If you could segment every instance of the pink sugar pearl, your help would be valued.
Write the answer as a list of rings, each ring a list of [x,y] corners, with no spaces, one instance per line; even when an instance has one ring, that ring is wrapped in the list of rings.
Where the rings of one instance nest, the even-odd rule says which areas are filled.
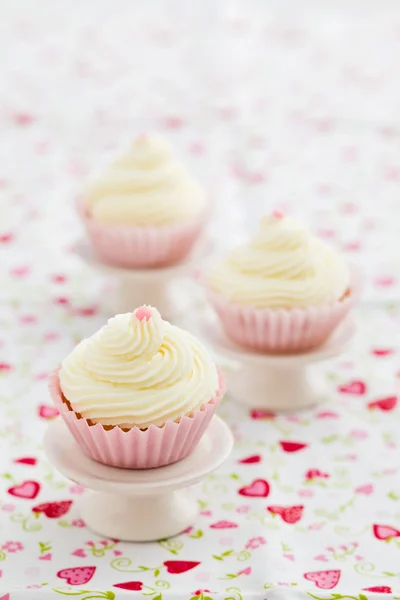
[[[141,321],[145,318],[148,322],[152,316],[152,309],[147,306],[143,306],[136,309],[135,313],[134,313],[137,319]]]

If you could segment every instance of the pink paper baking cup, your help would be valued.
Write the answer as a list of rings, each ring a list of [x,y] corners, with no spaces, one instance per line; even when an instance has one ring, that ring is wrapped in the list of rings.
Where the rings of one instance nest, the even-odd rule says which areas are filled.
[[[220,372],[220,387],[215,397],[199,408],[190,416],[184,416],[177,422],[168,421],[162,428],[152,425],[144,431],[134,427],[127,432],[116,426],[107,431],[101,424],[89,425],[86,419],[78,417],[74,411],[70,410],[62,398],[58,370],[50,376],[49,385],[50,393],[54,402],[71,433],[85,453],[92,459],[110,466],[135,469],[142,469],[159,467],[174,463],[188,456],[194,449],[199,442],[207,427],[225,391],[225,387],[222,374]]]
[[[276,310],[266,309],[261,310],[232,303],[212,291],[208,291],[208,296],[215,310],[228,337],[239,345],[261,351],[272,353],[290,353],[308,350],[322,345],[344,319],[357,300],[358,294],[352,288],[348,297],[322,307],[311,307],[304,309],[280,309]]]
[[[78,210],[84,224],[93,249],[100,261],[110,265],[138,269],[153,268],[167,266],[175,264],[186,258],[203,231],[207,220],[208,210],[190,221],[159,227],[142,227],[119,225],[110,225],[98,222],[88,216],[82,208],[78,206]]]

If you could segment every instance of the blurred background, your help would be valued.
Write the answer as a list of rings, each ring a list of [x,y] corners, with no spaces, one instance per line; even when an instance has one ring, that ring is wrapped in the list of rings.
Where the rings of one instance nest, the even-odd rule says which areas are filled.
[[[397,65],[400,48],[400,8],[396,2],[303,2],[300,8],[294,1],[239,0],[189,2],[184,0],[39,1],[1,0],[0,79],[0,220],[1,268],[0,297],[7,302],[21,292],[30,299],[63,304],[59,286],[53,278],[62,260],[62,277],[74,271],[74,288],[67,291],[79,306],[91,306],[97,299],[99,279],[69,253],[81,230],[72,205],[88,176],[101,168],[111,154],[142,130],[157,131],[167,136],[182,159],[206,187],[216,210],[211,232],[218,244],[225,247],[248,233],[265,210],[279,209],[301,215],[317,233],[347,253],[350,261],[361,264],[367,275],[367,299],[394,299],[400,267],[397,239],[400,181],[400,74]]]

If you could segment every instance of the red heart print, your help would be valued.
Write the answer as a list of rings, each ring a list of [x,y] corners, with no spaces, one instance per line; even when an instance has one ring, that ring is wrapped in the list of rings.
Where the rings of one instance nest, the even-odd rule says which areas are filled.
[[[236,523],[224,520],[222,520],[210,525],[210,528],[217,529],[224,529],[237,528],[238,526]]]
[[[363,587],[363,591],[369,591],[379,593],[392,593],[392,589],[390,587],[386,586],[372,586],[374,587],[364,588]]]
[[[7,594],[1,597],[0,600],[11,600],[10,597],[10,596],[7,592]]]
[[[180,574],[188,571],[198,566],[201,562],[185,561],[180,561],[170,560],[163,563],[166,568],[168,573],[175,574]]]
[[[309,572],[304,574],[304,577],[306,580],[313,581],[318,588],[323,589],[332,589],[336,586],[340,579],[341,571],[339,570],[325,570],[327,571]]]
[[[9,494],[15,497],[22,498],[30,500],[36,498],[40,490],[40,484],[35,481],[28,480],[17,486],[13,486],[8,489]]]
[[[57,408],[47,405],[41,404],[38,408],[38,416],[44,419],[52,419],[58,416],[59,412]]]
[[[130,581],[132,582],[127,582],[116,584],[115,583],[113,587],[115,587],[126,590],[131,591],[141,591],[143,587],[143,583],[138,581]]]
[[[255,479],[250,485],[240,488],[238,492],[240,495],[248,497],[267,497],[270,492],[270,485],[266,480],[262,479]]]
[[[398,400],[396,396],[392,396],[384,398],[371,402],[368,403],[368,408],[373,410],[375,409],[379,409],[386,412],[393,410],[396,407]]]
[[[312,480],[317,478],[321,478],[326,479],[330,477],[331,476],[327,473],[323,472],[318,469],[310,469],[305,473],[305,478],[308,480]]]
[[[60,570],[57,574],[58,577],[66,580],[69,585],[83,585],[89,582],[92,578],[97,568],[93,566],[89,566],[87,567],[82,567],[68,568]]]
[[[389,540],[395,537],[400,537],[400,531],[390,526],[385,525],[373,524],[373,530],[374,536],[379,540]]]
[[[250,417],[255,420],[270,420],[275,418],[275,414],[272,412],[267,410],[261,409],[255,409],[250,412]]]
[[[342,385],[338,388],[339,392],[344,394],[361,395],[365,394],[366,392],[366,385],[363,381],[355,380]]]
[[[35,466],[37,463],[37,459],[33,457],[21,457],[23,458],[15,459],[14,462],[16,463],[23,464],[31,466]]]
[[[307,447],[306,443],[299,442],[285,441],[280,441],[279,443],[282,449],[286,452],[291,453],[299,451]]]
[[[292,506],[288,507],[276,506],[270,506],[266,509],[271,513],[280,516],[285,523],[291,524],[295,524],[301,519],[303,512],[304,506]]]
[[[253,455],[240,460],[239,459],[239,463],[244,464],[253,464],[261,462],[262,458],[260,455]]]
[[[378,349],[378,348],[372,350],[372,354],[373,354],[378,357],[382,357],[387,356],[393,354],[394,351],[391,349]]]
[[[38,513],[43,513],[49,518],[59,518],[67,513],[72,505],[72,501],[60,501],[56,502],[44,503],[33,508],[32,507],[32,511]]]

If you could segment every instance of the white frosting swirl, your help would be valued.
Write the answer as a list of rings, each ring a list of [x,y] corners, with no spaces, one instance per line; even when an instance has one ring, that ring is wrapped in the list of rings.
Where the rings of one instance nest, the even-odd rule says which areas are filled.
[[[311,235],[302,224],[293,219],[277,214],[262,218],[258,233],[246,244],[231,251],[226,259],[211,270],[207,279],[212,290],[226,297],[229,301],[243,305],[249,305],[259,309],[267,308],[276,309],[306,308],[310,306],[319,306],[342,298],[349,287],[349,271],[340,255],[324,243]]]
[[[154,135],[143,134],[134,141],[129,150],[108,167],[104,175],[89,185],[84,196],[84,204],[90,216],[97,221],[115,225],[154,226],[161,226],[193,218],[199,215],[205,208],[206,203],[204,194],[198,184],[191,178],[182,164],[172,158],[172,151],[170,146],[164,139]]]
[[[152,424],[162,426],[168,421],[175,421],[213,398],[218,390],[219,383],[217,368],[200,342],[187,332],[164,321],[156,309],[151,307],[142,307],[131,313],[118,315],[109,320],[107,324],[91,337],[82,341],[63,362],[59,374],[62,392],[75,412],[96,423],[125,427],[136,426],[145,430]]]

